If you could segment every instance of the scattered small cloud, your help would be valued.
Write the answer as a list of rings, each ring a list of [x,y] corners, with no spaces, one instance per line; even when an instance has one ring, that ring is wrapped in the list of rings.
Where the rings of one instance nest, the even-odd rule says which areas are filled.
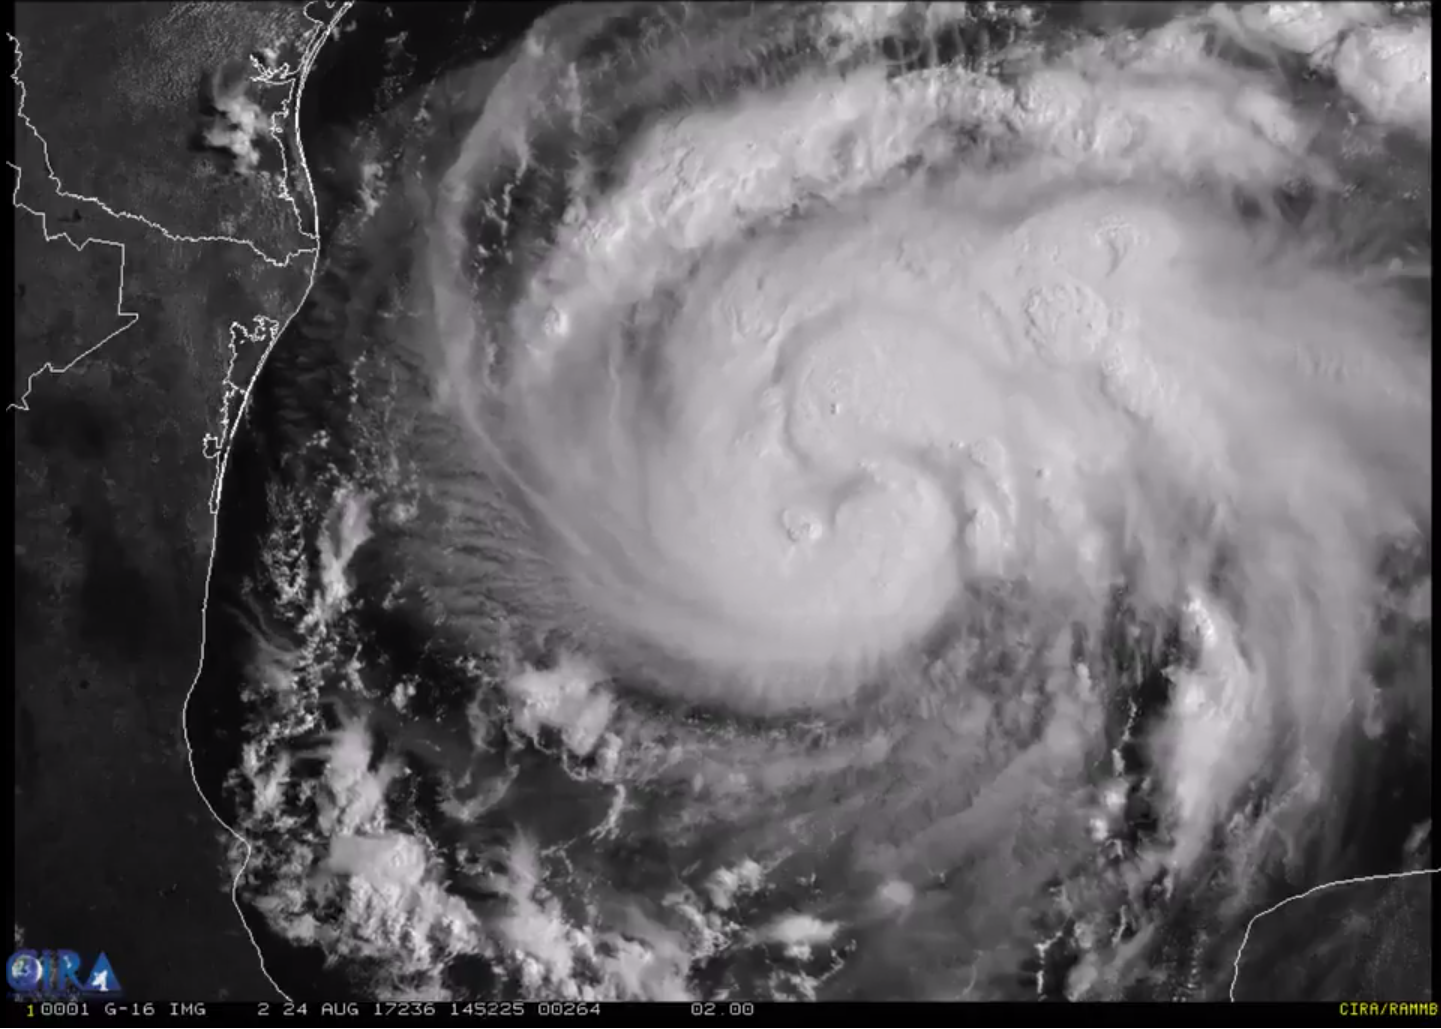
[[[198,131],[199,142],[208,149],[229,153],[233,157],[235,170],[244,176],[255,173],[261,161],[260,141],[271,136],[269,114],[249,95],[250,77],[246,74],[236,74],[235,69],[224,65],[209,76],[202,90],[202,123]]]

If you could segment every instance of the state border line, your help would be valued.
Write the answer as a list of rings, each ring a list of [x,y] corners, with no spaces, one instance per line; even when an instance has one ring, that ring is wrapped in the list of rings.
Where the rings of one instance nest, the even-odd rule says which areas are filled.
[[[24,51],[16,33],[5,33],[14,48],[15,65],[10,77],[19,95],[15,115],[40,145],[47,179],[58,198],[90,204],[117,220],[138,222],[170,242],[188,244],[229,244],[245,247],[272,268],[288,268],[298,256],[319,254],[316,245],[296,249],[279,259],[271,256],[250,239],[225,235],[192,236],[173,232],[149,217],[114,208],[97,197],[67,191],[51,160],[48,142],[27,112],[28,90],[23,80]],[[126,243],[91,234],[80,243],[67,231],[51,233],[48,216],[18,199],[25,174],[17,162],[5,162],[17,173],[11,205],[40,219],[45,242],[66,241],[79,253],[92,243],[119,248],[121,257],[116,314],[127,322],[60,367],[48,360],[26,377],[25,389],[18,400],[7,403],[6,412],[30,413],[29,398],[40,375],[62,375],[139,321],[139,313],[124,310],[124,286],[128,251]],[[279,112],[271,116],[271,130],[274,135],[276,120],[290,115],[291,101],[304,83],[285,65],[256,76],[256,80],[270,86],[295,81]],[[280,146],[282,166],[280,195],[288,204],[301,235],[313,244],[317,243],[317,227],[306,230],[299,206],[288,185],[290,170],[284,147]],[[310,35],[316,36],[329,25],[317,22]],[[311,39],[306,46],[313,50],[318,44]]]
[[[297,202],[289,187],[289,167],[282,147],[283,176],[281,195],[290,205],[302,236],[315,245],[292,251],[282,259],[272,257],[249,239],[227,236],[192,236],[173,232],[147,217],[114,208],[95,197],[68,192],[51,164],[48,142],[25,111],[27,91],[22,79],[23,51],[17,35],[6,32],[15,50],[15,66],[11,78],[18,90],[17,117],[41,145],[47,176],[57,197],[92,204],[113,218],[141,223],[170,242],[191,244],[226,243],[245,247],[271,267],[286,268],[298,257],[309,254],[312,259],[304,292],[283,324],[259,314],[252,321],[258,331],[267,331],[269,343],[244,391],[229,380],[235,359],[234,331],[238,328],[252,342],[258,341],[240,321],[232,322],[231,361],[227,369],[223,415],[235,400],[234,421],[222,427],[222,434],[228,433],[243,411],[261,371],[289,322],[299,313],[314,286],[318,268],[320,231],[318,210],[313,204],[308,232]],[[193,787],[212,818],[244,848],[245,855],[231,883],[231,903],[258,959],[259,970],[280,997],[291,1000],[266,969],[265,956],[247,922],[238,893],[252,854],[252,844],[219,815],[199,785],[187,722],[188,710],[204,668],[209,600],[218,536],[218,509],[229,452],[228,440],[208,434],[202,444],[207,454],[217,459],[216,482],[211,493],[212,539],[202,597],[200,655],[194,676],[181,705],[180,726]],[[313,17],[308,7],[302,13],[315,26],[302,37],[303,54],[298,71],[286,65],[256,76],[269,86],[293,81],[293,87],[278,113],[271,116],[272,131],[278,119],[292,119],[297,157],[305,188],[313,197],[314,191],[299,132],[301,102],[306,81],[323,44],[336,35],[336,26],[353,5],[353,0],[345,0],[336,10],[334,0],[320,0],[334,12],[328,19]],[[92,244],[117,247],[121,254],[116,313],[127,322],[60,367],[49,361],[29,376],[21,399],[6,406],[8,411],[30,412],[28,398],[41,374],[64,374],[139,321],[139,313],[124,310],[124,287],[128,246],[122,242],[91,235],[78,244],[69,231],[50,232],[49,216],[19,201],[23,170],[17,163],[6,161],[16,174],[12,205],[40,219],[46,243],[63,240],[78,252]]]

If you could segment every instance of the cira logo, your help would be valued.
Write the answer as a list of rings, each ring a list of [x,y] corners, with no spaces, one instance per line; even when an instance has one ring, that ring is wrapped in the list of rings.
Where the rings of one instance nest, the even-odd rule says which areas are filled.
[[[7,964],[6,979],[9,989],[19,996],[118,996],[122,988],[106,955],[101,951],[86,972],[79,953],[63,949],[54,951],[19,950],[10,955]]]

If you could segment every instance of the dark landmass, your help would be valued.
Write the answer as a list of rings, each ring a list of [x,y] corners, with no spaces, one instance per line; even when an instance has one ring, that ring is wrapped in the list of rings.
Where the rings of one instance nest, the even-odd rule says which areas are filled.
[[[1412,1002],[1432,1000],[1434,972],[1431,937],[1433,873],[1384,879],[1328,887],[1294,901],[1255,921],[1241,958],[1234,996],[1237,1001]]]
[[[308,279],[309,256],[266,263],[311,245],[300,232],[311,216],[278,195],[279,177],[242,176],[186,145],[199,113],[199,87],[220,65],[287,38],[298,39],[308,23],[299,4],[27,5],[16,10],[27,115],[48,144],[50,163],[66,191],[101,203],[58,196],[37,138],[15,123],[22,209],[16,208],[14,401],[25,395],[25,410],[9,412],[16,459],[15,621],[15,925],[26,946],[106,952],[129,998],[195,1000],[274,998],[230,899],[224,834],[191,785],[180,710],[199,664],[205,582],[214,524],[209,508],[218,463],[206,457],[206,437],[222,434],[227,379],[244,389],[259,366],[263,345],[245,344],[233,369],[230,326],[262,314],[282,321],[295,309]],[[63,368],[130,320],[115,313],[123,246],[125,310],[135,322],[61,375],[33,371]],[[246,242],[177,242],[166,236],[233,236]]]
[[[275,182],[254,176],[239,183],[230,163],[199,159],[192,144],[198,121],[206,118],[215,79],[249,65],[249,55],[267,46],[277,49],[280,62],[300,63],[294,44],[312,25],[301,3],[256,3],[48,4],[18,4],[15,31],[24,58],[22,78],[29,93],[27,112],[49,144],[51,165],[69,193],[99,197],[112,208],[140,214],[182,236],[240,235],[277,260],[312,244],[301,234],[307,225],[276,195]],[[252,83],[248,95],[267,113],[279,110],[289,86]],[[279,155],[273,144],[262,140],[260,146],[273,150],[265,166],[279,169]]]

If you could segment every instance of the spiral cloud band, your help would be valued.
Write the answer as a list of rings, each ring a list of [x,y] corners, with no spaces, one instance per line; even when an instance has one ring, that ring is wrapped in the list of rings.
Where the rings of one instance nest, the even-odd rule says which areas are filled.
[[[1431,866],[1430,9],[1401,5],[659,4],[560,6],[497,41],[497,5],[355,5],[339,25],[307,162],[325,230],[314,287],[259,377],[231,455],[207,613],[206,659],[185,719],[196,784],[234,831],[235,896],[281,989],[393,1000],[1197,999],[1375,989],[1375,968],[1426,953],[1412,877],[1364,894],[1311,889]]]
[[[1226,586],[1252,670],[1298,703],[1341,704],[1362,655],[1370,561],[1378,541],[1429,518],[1429,361],[1420,332],[1389,287],[1347,268],[1304,230],[1287,231],[1269,211],[1244,224],[1234,197],[1265,198],[1301,177],[1324,192],[1329,172],[1310,145],[1322,127],[1267,86],[1180,37],[1076,52],[1009,82],[947,67],[891,79],[875,67],[821,73],[658,117],[625,145],[607,190],[587,185],[581,159],[556,237],[507,311],[481,304],[465,286],[438,290],[454,373],[475,376],[472,421],[521,482],[546,528],[547,554],[577,605],[599,624],[696,667],[687,687],[717,701],[783,708],[838,699],[939,627],[978,581],[1021,578],[1083,620],[1125,576],[1149,603],[1172,607],[1209,592],[1222,554],[1234,569]],[[452,215],[486,188],[479,155],[497,147],[527,155],[530,126],[489,116],[515,94],[494,99],[449,181]],[[500,382],[467,372],[487,346],[507,351]],[[571,99],[578,124],[596,116],[600,85]],[[533,90],[549,70],[539,56],[514,87]],[[462,264],[464,241],[451,233],[445,261]]]
[[[946,64],[896,75],[855,55],[854,40],[781,76],[743,73],[745,41],[715,54],[686,47],[684,25],[654,46],[686,57],[646,76],[558,37],[525,53],[498,84],[440,190],[427,272],[438,385],[467,431],[466,455],[522,512],[496,540],[506,556],[483,587],[550,623],[611,675],[686,699],[760,714],[843,707],[867,689],[937,691],[924,670],[998,589],[1020,597],[1054,642],[1029,659],[1068,675],[1072,638],[1095,638],[1118,591],[1145,617],[1182,626],[1190,664],[1173,669],[1171,713],[1151,741],[1176,815],[1175,860],[1188,863],[1245,786],[1265,769],[1281,791],[1273,822],[1311,811],[1347,723],[1365,708],[1382,547],[1429,533],[1431,488],[1429,310],[1407,289],[1429,277],[1429,255],[1406,250],[1408,227],[1372,215],[1405,198],[1343,194],[1340,184],[1399,132],[1421,141],[1414,102],[1396,124],[1301,105],[1269,75],[1216,57],[1216,33],[1244,30],[1220,17],[1018,57],[1004,74]],[[517,168],[562,195],[544,229],[505,236],[475,228],[506,214]],[[923,868],[955,848],[958,826],[918,836],[887,868]],[[1429,218],[1429,204],[1413,197],[1408,216]],[[1241,51],[1274,46],[1252,34]]]

